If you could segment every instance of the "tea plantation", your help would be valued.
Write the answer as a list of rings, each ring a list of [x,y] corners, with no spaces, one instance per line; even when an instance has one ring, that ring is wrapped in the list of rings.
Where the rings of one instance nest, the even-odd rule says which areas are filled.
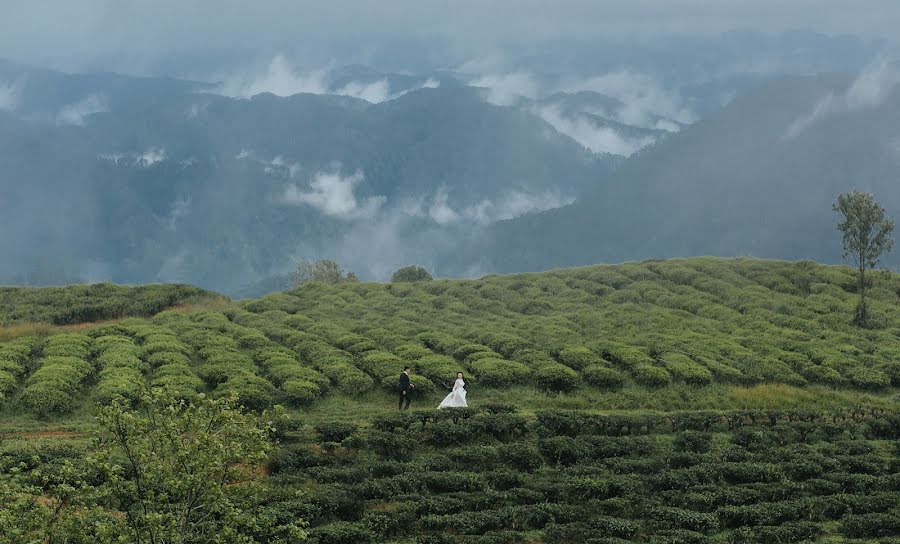
[[[117,398],[136,399],[144,388],[161,387],[180,397],[235,395],[247,409],[288,408],[278,430],[282,442],[265,468],[273,489],[265,504],[272,516],[308,520],[311,541],[321,543],[438,542],[900,542],[900,274],[875,273],[869,293],[870,327],[852,326],[856,282],[851,269],[801,262],[697,258],[459,280],[382,284],[310,284],[259,299],[231,302],[182,287],[125,296],[114,286],[2,291],[5,323],[20,322],[0,336],[1,470],[37,471],[58,457],[77,457],[91,431],[93,409]],[[466,373],[471,409],[433,410],[458,369]],[[412,366],[413,411],[396,413],[396,382],[403,365]],[[43,321],[57,325],[115,319],[104,323],[28,328],[22,321]],[[114,308],[74,313],[73,307]],[[49,437],[62,428],[66,438]]]

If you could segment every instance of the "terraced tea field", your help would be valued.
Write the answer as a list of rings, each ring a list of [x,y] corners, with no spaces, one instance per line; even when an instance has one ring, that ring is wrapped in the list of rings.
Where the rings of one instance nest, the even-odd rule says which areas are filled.
[[[135,400],[146,388],[162,388],[179,398],[233,395],[250,411],[286,406],[280,445],[265,469],[273,489],[267,503],[273,515],[306,519],[314,542],[720,542],[881,541],[900,536],[900,316],[900,275],[879,272],[870,287],[871,328],[850,325],[856,300],[854,275],[848,268],[773,261],[701,258],[593,267],[461,281],[379,284],[312,284],[259,299],[232,302],[192,288],[156,286],[142,292],[109,286],[35,290],[4,289],[0,351],[0,391],[5,474],[25,462],[26,472],[63,458],[78,459],[92,432],[94,408],[120,398]],[[435,412],[434,408],[457,371],[466,372],[471,409]],[[396,382],[403,365],[413,367],[413,412],[396,415]],[[35,444],[43,453],[31,461]]]

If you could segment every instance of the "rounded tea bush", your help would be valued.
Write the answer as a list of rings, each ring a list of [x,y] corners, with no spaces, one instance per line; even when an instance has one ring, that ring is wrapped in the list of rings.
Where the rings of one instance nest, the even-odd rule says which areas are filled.
[[[523,364],[518,362],[500,359],[482,359],[467,365],[479,385],[491,387],[502,387],[517,384],[521,384],[527,382],[533,371]]]
[[[319,397],[320,393],[319,386],[311,382],[300,379],[288,379],[281,384],[280,390],[289,403],[296,405],[305,405],[309,404]]]
[[[580,384],[579,376],[577,372],[570,367],[560,364],[547,364],[538,368],[533,375],[533,381],[540,389],[547,389],[554,392],[571,392],[578,388]]]
[[[563,349],[558,356],[560,362],[565,365],[576,370],[580,370],[589,366],[602,364],[603,360],[592,351],[585,347],[575,347]]]
[[[612,389],[616,389],[622,387],[625,382],[625,377],[621,372],[609,367],[598,365],[593,365],[587,367],[582,370],[582,377],[588,383],[599,388]]]

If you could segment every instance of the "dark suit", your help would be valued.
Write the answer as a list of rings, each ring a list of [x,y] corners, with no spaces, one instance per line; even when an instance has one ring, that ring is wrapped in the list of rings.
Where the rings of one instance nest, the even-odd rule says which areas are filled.
[[[401,374],[399,382],[399,409],[404,409],[404,401],[405,403],[405,408],[408,409],[410,405],[410,393],[412,388],[409,377],[405,372]]]

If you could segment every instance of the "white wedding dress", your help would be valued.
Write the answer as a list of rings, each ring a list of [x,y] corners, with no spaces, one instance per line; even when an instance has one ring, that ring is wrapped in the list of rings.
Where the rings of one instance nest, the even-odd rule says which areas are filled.
[[[457,407],[467,407],[465,384],[464,379],[457,379],[454,384],[452,391],[445,397],[438,407],[438,408]]]

